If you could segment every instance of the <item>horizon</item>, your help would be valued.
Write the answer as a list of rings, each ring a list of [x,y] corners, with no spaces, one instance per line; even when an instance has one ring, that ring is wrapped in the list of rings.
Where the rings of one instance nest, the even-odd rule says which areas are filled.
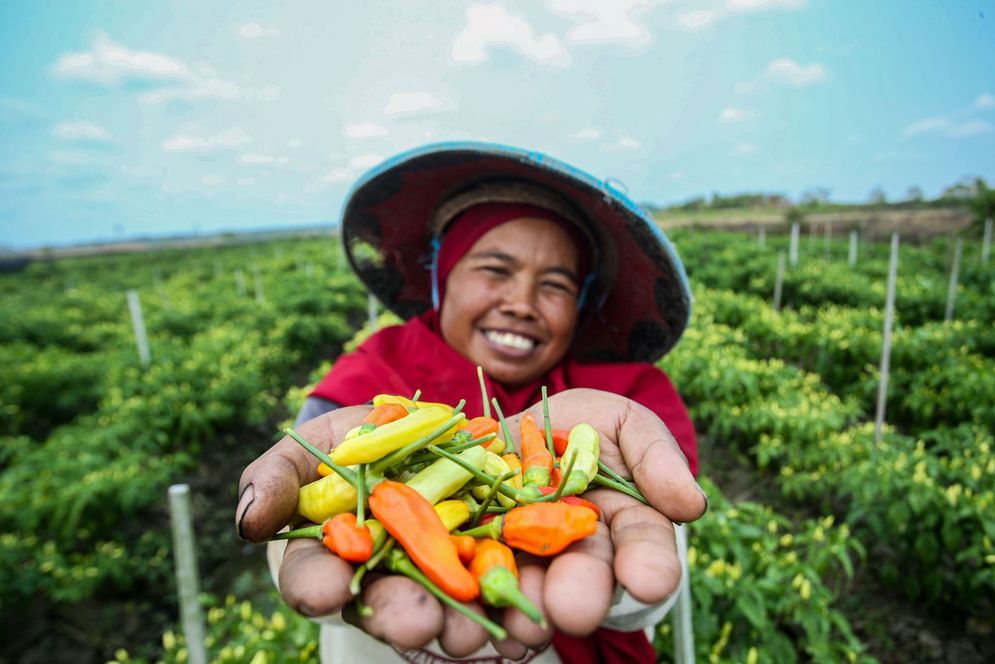
[[[41,6],[22,0],[0,5],[0,51],[12,65],[0,73],[0,246],[18,250],[172,236],[216,235],[336,224],[343,197],[357,177],[382,160],[419,144],[449,140],[490,140],[547,152],[600,178],[620,181],[632,199],[645,206],[665,208],[710,194],[777,193],[797,201],[809,190],[824,189],[831,201],[861,204],[879,189],[893,202],[918,186],[927,200],[967,177],[995,180],[995,89],[990,72],[995,46],[990,2],[832,2],[821,0],[598,1],[592,0],[372,3],[344,8],[311,2],[280,8],[265,2],[220,2],[185,13],[166,3]]]

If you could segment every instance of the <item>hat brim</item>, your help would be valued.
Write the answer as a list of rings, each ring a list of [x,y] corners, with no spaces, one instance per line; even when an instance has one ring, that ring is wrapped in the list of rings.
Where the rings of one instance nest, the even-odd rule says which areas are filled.
[[[618,189],[582,171],[542,153],[496,144],[477,142],[451,142],[428,145],[405,152],[372,168],[355,183],[346,199],[341,222],[342,237],[348,257],[358,277],[386,307],[406,320],[431,308],[431,283],[428,265],[430,238],[429,221],[437,208],[446,198],[479,182],[498,179],[524,180],[543,186],[571,202],[593,226],[596,236],[614,243],[614,274],[600,274],[606,289],[603,303],[576,333],[571,351],[580,361],[656,361],[672,348],[688,324],[692,300],[683,263],[661,229],[643,210]]]

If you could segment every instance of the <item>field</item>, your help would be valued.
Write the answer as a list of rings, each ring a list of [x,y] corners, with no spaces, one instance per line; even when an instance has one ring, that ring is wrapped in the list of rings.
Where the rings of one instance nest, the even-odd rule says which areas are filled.
[[[689,530],[697,657],[708,662],[992,661],[995,585],[995,268],[980,261],[980,240],[966,238],[953,320],[944,323],[952,246],[947,238],[901,247],[886,426],[879,444],[874,433],[888,258],[887,243],[861,243],[856,266],[849,265],[844,234],[802,238],[799,263],[786,271],[780,312],[771,306],[778,252],[786,251],[787,239],[770,231],[761,247],[755,234],[692,229],[670,233],[687,265],[696,298],[692,326],[662,365],[686,398],[701,435],[702,482],[710,496],[710,512]],[[262,548],[237,542],[232,522],[237,479],[244,465],[270,445],[311,384],[360,329],[366,317],[367,297],[332,242],[325,238],[33,262],[23,273],[0,275],[0,352],[3,356],[0,386],[0,531],[0,662],[184,661],[186,652],[179,632],[165,489],[177,481],[191,484],[211,661],[315,661],[316,626],[281,607],[264,569]],[[125,293],[137,289],[149,335],[150,363],[144,368],[137,352]],[[659,626],[657,644],[663,662],[672,652],[670,624]]]

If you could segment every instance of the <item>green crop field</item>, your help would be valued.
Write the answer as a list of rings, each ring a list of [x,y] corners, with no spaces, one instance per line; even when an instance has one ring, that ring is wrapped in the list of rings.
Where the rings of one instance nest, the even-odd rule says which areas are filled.
[[[686,264],[696,297],[691,327],[662,364],[687,401],[701,436],[702,482],[710,496],[710,512],[688,529],[696,655],[706,662],[906,662],[929,646],[903,642],[897,617],[940,638],[957,640],[965,662],[991,659],[995,604],[995,264],[981,262],[981,241],[965,239],[953,320],[945,322],[952,248],[948,239],[901,247],[885,432],[878,444],[874,436],[888,260],[888,244],[862,243],[856,266],[848,265],[846,241],[802,238],[800,260],[785,271],[780,312],[772,307],[778,253],[786,251],[788,238],[769,233],[762,247],[754,234],[678,229],[670,234]],[[2,661],[45,662],[77,654],[77,661],[183,662],[187,655],[179,628],[166,492],[174,482],[190,484],[211,661],[316,661],[317,626],[283,608],[267,577],[262,548],[237,541],[233,524],[237,479],[243,467],[272,443],[310,385],[361,329],[367,315],[367,296],[329,239],[313,239],[34,262],[22,272],[0,276],[0,496],[0,616]],[[125,294],[137,290],[149,339],[150,363],[142,366]],[[671,625],[660,624],[656,644],[664,662],[673,650]]]

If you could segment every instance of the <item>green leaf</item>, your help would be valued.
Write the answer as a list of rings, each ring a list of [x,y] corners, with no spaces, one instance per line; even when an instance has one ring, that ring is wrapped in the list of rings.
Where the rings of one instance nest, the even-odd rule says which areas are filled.
[[[736,607],[746,618],[751,624],[759,630],[765,630],[769,628],[767,614],[763,598],[755,588],[750,590],[738,596],[735,603]]]

